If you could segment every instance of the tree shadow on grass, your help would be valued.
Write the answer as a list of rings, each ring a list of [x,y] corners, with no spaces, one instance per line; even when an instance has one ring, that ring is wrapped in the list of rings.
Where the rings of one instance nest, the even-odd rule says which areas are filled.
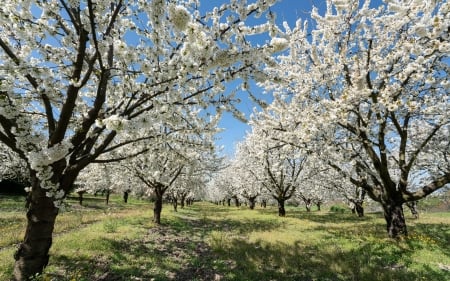
[[[287,217],[291,217],[295,218],[308,220],[319,223],[334,223],[338,224],[344,222],[358,223],[376,219],[382,217],[382,214],[378,213],[373,213],[367,214],[363,217],[359,217],[355,214],[348,212],[341,213],[337,212],[319,211],[305,212],[307,211],[297,211],[293,212],[287,213]]]
[[[450,225],[441,223],[437,224],[425,223],[414,223],[416,224],[408,227],[410,235],[413,239],[406,240],[410,246],[414,246],[417,247],[417,243],[413,243],[417,240],[421,240],[433,244],[439,248],[443,250],[443,252],[450,253]],[[450,276],[448,279],[450,280]]]
[[[364,231],[376,239],[385,235],[383,230],[375,231],[379,226],[368,220],[373,229],[365,225],[360,234],[351,229],[347,229],[337,225],[325,226],[326,223],[335,222],[338,217],[323,215],[314,221],[325,223],[317,226],[317,230],[326,232],[322,239],[322,243],[304,244],[300,241],[294,243],[253,241],[247,239],[250,233],[256,231],[270,231],[283,226],[283,220],[251,219],[229,219],[217,220],[207,217],[186,216],[187,213],[181,213],[164,220],[162,225],[150,228],[145,236],[134,240],[100,239],[89,244],[99,246],[98,254],[92,257],[76,257],[61,255],[52,255],[51,264],[56,265],[59,271],[51,273],[55,280],[100,281],[149,280],[170,280],[185,281],[192,280],[241,281],[288,280],[304,281],[315,280],[363,280],[380,281],[395,280],[399,281],[440,280],[448,280],[448,271],[438,269],[432,266],[410,269],[413,262],[414,245],[408,245],[409,249],[403,249],[395,246],[393,241],[382,243],[373,243],[369,240],[357,239]],[[429,230],[430,225],[422,225],[416,224],[414,231],[430,235],[442,229]],[[443,244],[448,238],[448,232],[444,231],[437,246],[449,248]],[[345,247],[338,243],[344,239],[356,244],[351,247]],[[340,222],[349,222],[347,217]]]
[[[189,263],[192,258],[191,242],[184,238],[177,239],[173,237],[167,239],[143,240],[118,240],[108,239],[100,241],[94,243],[102,244],[102,250],[96,255],[92,257],[77,257],[61,255],[53,255],[51,258],[51,264],[58,267],[58,271],[50,269],[49,275],[53,280],[64,281],[74,280],[81,281],[117,281],[140,280],[189,280],[187,279],[177,279],[177,272],[184,270],[184,266]]]
[[[182,216],[178,215],[173,219],[166,220],[163,224],[179,232],[184,232],[191,236],[202,232],[221,231],[227,231],[239,234],[244,235],[257,231],[268,231],[280,228],[283,224],[283,222],[276,219],[270,220],[265,219],[245,218],[237,219],[227,218],[223,218],[219,220],[210,219],[207,217],[199,218]]]
[[[189,280],[222,280],[223,274],[219,271],[220,267],[228,262],[215,264],[218,257],[209,244],[208,238],[213,231],[220,232],[233,233],[233,238],[245,240],[245,235],[252,231],[266,231],[280,227],[280,224],[274,221],[250,220],[239,221],[228,219],[218,221],[207,218],[189,218],[181,215],[165,219],[162,225],[151,227],[145,236],[134,240],[107,238],[90,241],[89,245],[94,245],[97,254],[89,257],[60,255],[52,255],[50,263],[55,269],[49,268],[47,275],[57,281],[75,280],[80,281],[87,280],[92,281],[159,280],[176,280],[180,281]]]
[[[419,272],[409,271],[407,266],[400,264],[400,260],[409,260],[405,253],[392,252],[391,248],[376,244],[365,244],[352,250],[345,250],[338,245],[334,247],[330,245],[322,247],[315,247],[304,245],[298,242],[293,245],[280,242],[269,244],[259,241],[253,243],[241,240],[233,240],[220,254],[220,261],[216,263],[222,266],[218,268],[225,280],[235,281],[248,280],[294,280],[298,281],[315,280],[378,280],[382,281],[393,280],[401,281],[426,280],[448,280],[448,272],[427,267]]]

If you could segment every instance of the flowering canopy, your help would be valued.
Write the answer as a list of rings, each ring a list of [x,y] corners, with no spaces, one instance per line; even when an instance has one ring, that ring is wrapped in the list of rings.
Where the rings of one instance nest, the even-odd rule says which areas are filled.
[[[269,91],[273,91],[276,97],[274,102],[263,115],[261,124],[285,143],[307,148],[318,155],[357,186],[363,186],[371,197],[387,208],[422,198],[450,182],[450,156],[448,132],[450,124],[449,106],[450,36],[450,4],[446,2],[411,1],[407,4],[402,1],[389,1],[377,8],[371,8],[369,0],[361,2],[357,1],[327,1],[327,11],[321,16],[315,8],[312,12],[314,26],[311,30],[300,21],[289,33],[291,39],[289,55],[279,56],[280,64],[266,69],[274,79],[261,84]],[[422,185],[417,189],[417,177],[419,173]],[[388,218],[393,216],[391,210],[385,210]]]
[[[0,140],[26,160],[50,197],[60,188],[61,180],[53,177],[58,162],[58,170],[77,174],[79,170],[104,154],[111,153],[114,149],[157,136],[161,125],[175,132],[179,124],[199,134],[204,129],[212,133],[221,111],[232,108],[233,93],[223,96],[223,82],[234,80],[239,76],[245,80],[259,73],[258,64],[269,62],[271,54],[283,47],[283,40],[279,39],[262,46],[253,46],[246,37],[266,32],[275,37],[282,35],[270,19],[267,24],[252,26],[245,24],[250,16],[263,14],[276,1],[256,1],[251,4],[232,2],[203,15],[198,11],[199,1],[89,1],[7,1],[0,10],[1,33],[0,40],[0,126]],[[210,107],[215,116],[208,119],[199,112]],[[203,118],[203,125],[188,123],[189,115],[199,120]],[[130,149],[131,154],[140,152]]]

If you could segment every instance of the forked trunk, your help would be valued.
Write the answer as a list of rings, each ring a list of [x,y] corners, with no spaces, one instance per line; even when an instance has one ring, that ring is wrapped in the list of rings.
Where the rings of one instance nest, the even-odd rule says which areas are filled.
[[[22,242],[14,255],[15,260],[14,273],[14,279],[20,281],[27,280],[36,275],[42,273],[43,269],[47,266],[49,259],[49,250],[52,244],[52,235],[56,219],[59,209],[55,207],[52,199],[46,196],[46,191],[41,188],[38,183],[33,183],[33,187],[29,198],[27,214],[27,225],[23,242]]]
[[[267,200],[263,199],[261,202],[261,207],[266,208],[267,204]]]
[[[157,224],[161,224],[161,216],[163,200],[162,195],[157,194],[156,199],[154,205],[154,215],[153,222]]]
[[[310,199],[306,199],[304,200],[305,204],[305,207],[307,212],[311,212],[312,204],[312,200]]]
[[[394,238],[399,238],[407,235],[407,229],[402,204],[393,200],[391,200],[383,204],[384,215],[387,225],[387,230],[389,237]]]

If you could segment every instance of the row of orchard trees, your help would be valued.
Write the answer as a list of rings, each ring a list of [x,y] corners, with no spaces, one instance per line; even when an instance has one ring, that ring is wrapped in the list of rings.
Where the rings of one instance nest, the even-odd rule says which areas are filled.
[[[398,237],[407,234],[403,205],[423,198],[450,183],[450,56],[450,4],[446,1],[388,1],[376,8],[371,7],[370,1],[328,1],[325,15],[319,15],[317,8],[312,11],[312,23],[298,21],[294,28],[286,27],[289,38],[289,51],[278,57],[279,64],[264,69],[271,78],[259,84],[274,95],[274,101],[262,111],[253,115],[252,130],[240,146],[234,165],[243,169],[235,186],[244,185],[243,192],[252,185],[264,188],[279,202],[280,216],[284,214],[283,201],[304,190],[321,193],[320,188],[347,190],[359,196],[350,197],[358,207],[364,194],[380,204],[383,209],[389,237]]]
[[[283,213],[282,203],[293,194],[343,183],[360,188],[383,207],[389,235],[393,238],[407,233],[402,207],[405,202],[419,200],[450,182],[449,144],[449,40],[450,4],[445,1],[390,0],[374,9],[369,2],[328,0],[325,15],[312,11],[312,26],[302,22],[282,33],[274,24],[274,17],[269,8],[276,0],[232,1],[206,13],[200,13],[198,0],[123,1],[119,0],[6,1],[0,10],[0,141],[24,161],[31,183],[27,206],[27,226],[24,239],[15,255],[15,279],[24,280],[41,271],[48,263],[54,225],[60,206],[79,175],[89,166],[127,160],[120,171],[135,175],[143,186],[162,191],[184,177],[197,173],[198,166],[190,160],[201,160],[208,151],[222,110],[233,110],[234,91],[224,91],[224,84],[240,77],[243,84],[253,77],[275,97],[274,102],[254,117],[252,131],[241,148],[239,159],[252,165],[236,164],[247,172],[235,186],[250,185],[245,181],[255,181],[278,202]],[[260,46],[252,44],[251,36],[268,33],[268,41]],[[267,23],[249,26],[249,19],[262,16],[267,18]],[[271,54],[288,46],[290,51],[274,61]],[[151,173],[141,173],[151,167]]]
[[[244,141],[237,145],[235,157],[227,163],[226,167],[217,174],[209,187],[208,199],[217,202],[225,200],[245,201],[252,210],[257,202],[264,204],[271,200],[277,203],[279,209],[278,216],[286,216],[285,203],[289,200],[301,201],[305,204],[306,210],[310,211],[313,204],[318,206],[329,199],[336,196],[327,188],[320,176],[321,169],[312,164],[314,155],[308,155],[307,151],[293,146],[289,146],[271,138],[264,130],[257,130],[255,126],[252,132],[247,135]]]
[[[60,207],[77,178],[89,165],[107,163],[138,157],[121,171],[137,176],[145,186],[161,193],[184,174],[196,173],[195,165],[186,165],[183,160],[201,159],[211,144],[210,140],[223,110],[234,111],[235,91],[224,93],[224,84],[239,78],[245,83],[251,78],[261,77],[260,68],[272,59],[272,54],[285,48],[287,42],[274,24],[274,17],[268,10],[275,0],[231,1],[206,13],[200,12],[198,0],[155,0],[151,1],[93,0],[6,1],[0,10],[0,141],[25,161],[31,184],[27,201],[27,225],[24,238],[15,255],[14,279],[25,280],[42,271],[48,263],[54,225]],[[267,43],[254,45],[248,37],[266,34]],[[250,26],[249,19],[263,16],[268,22]],[[156,168],[149,174],[143,172],[151,166]]]
[[[154,202],[154,222],[160,225],[163,200],[168,199],[173,203],[176,211],[179,202],[183,208],[187,200],[192,200],[203,187],[206,173],[213,168],[216,159],[213,151],[204,152],[205,148],[211,149],[211,144],[201,143],[191,146],[185,142],[177,144],[173,142],[155,146],[152,150],[134,157],[117,162],[109,162],[92,164],[81,172],[76,181],[73,191],[79,194],[81,205],[83,193],[96,194],[100,192],[106,195],[106,203],[108,203],[109,194],[114,193],[124,194],[125,201],[130,193],[139,198],[151,198]]]

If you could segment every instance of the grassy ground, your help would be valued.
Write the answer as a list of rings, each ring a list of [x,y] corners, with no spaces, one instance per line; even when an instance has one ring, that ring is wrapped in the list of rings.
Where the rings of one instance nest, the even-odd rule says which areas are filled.
[[[169,205],[164,206],[161,227],[151,223],[152,205],[143,201],[133,201],[126,205],[113,199],[108,207],[103,203],[86,201],[87,206],[81,208],[75,204],[58,217],[49,265],[40,280],[84,281],[157,280],[315,280],[450,280],[450,212],[423,213],[418,221],[408,217],[409,237],[401,241],[396,241],[386,238],[384,222],[379,214],[370,214],[361,219],[347,213],[339,214],[326,211],[307,213],[297,208],[290,207],[286,218],[278,218],[276,208],[249,210],[243,208],[217,206],[207,203],[198,203],[175,212]],[[8,280],[12,272],[14,245],[22,236],[24,216],[20,200],[12,198],[0,198],[0,225],[2,232],[0,239],[0,280]]]

